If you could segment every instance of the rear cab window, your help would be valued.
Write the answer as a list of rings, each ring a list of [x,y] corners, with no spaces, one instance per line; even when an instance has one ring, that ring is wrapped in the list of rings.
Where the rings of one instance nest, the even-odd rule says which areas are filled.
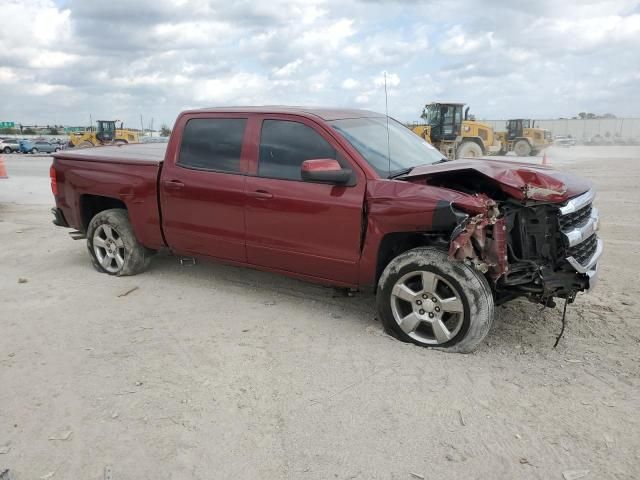
[[[246,118],[197,118],[189,120],[184,128],[177,165],[185,168],[232,173],[241,173],[241,154],[244,134],[247,122]]]

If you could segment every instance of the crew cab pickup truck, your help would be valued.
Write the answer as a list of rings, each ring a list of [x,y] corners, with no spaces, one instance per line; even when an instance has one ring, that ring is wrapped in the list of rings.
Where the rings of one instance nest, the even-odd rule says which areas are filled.
[[[489,332],[495,305],[522,296],[549,306],[558,296],[571,303],[577,294],[594,286],[602,245],[597,236],[598,212],[592,205],[595,195],[589,181],[545,167],[522,163],[475,159],[447,162],[434,148],[400,123],[374,112],[357,110],[287,107],[198,109],[180,113],[168,144],[109,146],[55,153],[50,177],[56,204],[54,224],[75,229],[74,236],[86,239],[92,262],[99,271],[112,275],[134,275],[144,270],[156,250],[168,250],[176,255],[205,258],[271,271],[334,286],[375,291],[378,313],[387,331],[402,341],[466,352],[473,350]]]

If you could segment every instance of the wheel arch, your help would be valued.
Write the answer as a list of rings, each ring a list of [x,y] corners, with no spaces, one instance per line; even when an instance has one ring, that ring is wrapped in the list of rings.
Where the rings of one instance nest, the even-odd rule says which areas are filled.
[[[444,232],[394,232],[385,234],[380,243],[377,254],[375,282],[374,283],[374,290],[377,289],[378,282],[384,270],[393,259],[405,252],[414,248],[424,246],[432,246],[441,248],[446,251],[448,247],[449,239],[450,235]]]
[[[534,148],[534,146],[530,139],[528,137],[524,137],[516,137],[513,141],[513,143],[514,147],[517,142],[522,140],[527,142],[532,149]]]
[[[81,218],[81,223],[82,231],[86,232],[92,218],[98,213],[102,211],[117,208],[128,210],[126,204],[120,199],[112,197],[87,194],[82,194],[79,199],[79,203]]]

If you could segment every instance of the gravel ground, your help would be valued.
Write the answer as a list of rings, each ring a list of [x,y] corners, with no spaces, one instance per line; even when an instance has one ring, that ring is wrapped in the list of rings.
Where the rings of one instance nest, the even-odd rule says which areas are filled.
[[[201,262],[188,268],[169,256],[156,259],[147,274],[119,279],[97,273],[91,268],[84,242],[75,241],[49,221],[48,159],[5,157],[11,179],[0,181],[0,469],[10,468],[17,479],[103,479],[108,469],[114,479],[434,479],[438,478],[493,479],[640,479],[639,324],[640,216],[640,148],[577,148],[548,151],[553,164],[592,178],[598,190],[605,249],[598,288],[569,307],[567,330],[557,349],[551,348],[560,329],[560,309],[545,309],[521,300],[500,308],[487,340],[473,355],[450,354],[403,344],[384,335],[374,313],[372,296],[360,294],[353,298],[338,297],[333,290],[266,273]]]

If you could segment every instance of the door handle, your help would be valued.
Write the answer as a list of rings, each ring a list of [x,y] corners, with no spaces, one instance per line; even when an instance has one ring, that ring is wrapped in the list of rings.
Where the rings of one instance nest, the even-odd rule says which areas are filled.
[[[249,195],[257,199],[269,199],[274,198],[272,194],[264,190],[257,190],[255,191],[250,193]]]
[[[180,181],[176,180],[172,180],[168,181],[165,181],[164,184],[167,189],[179,189],[183,187],[184,187],[184,183]]]

